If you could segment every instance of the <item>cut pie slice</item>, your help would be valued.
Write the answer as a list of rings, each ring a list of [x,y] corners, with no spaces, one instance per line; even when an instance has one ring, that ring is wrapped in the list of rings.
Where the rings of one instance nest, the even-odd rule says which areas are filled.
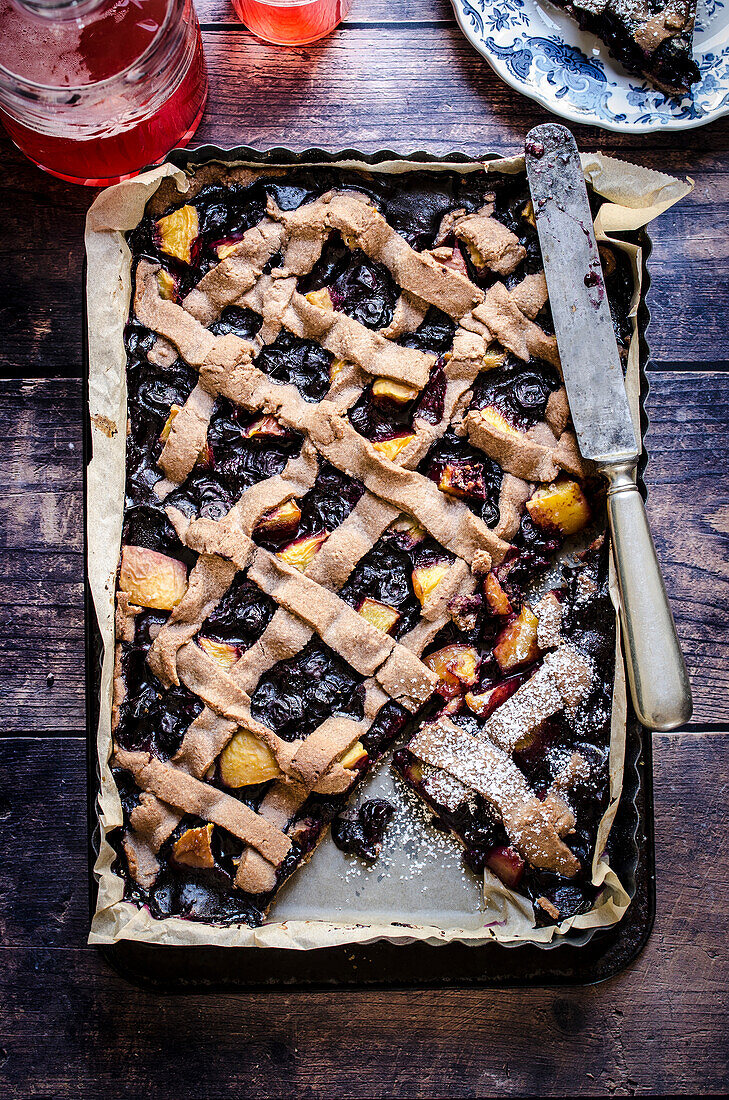
[[[541,598],[530,615],[538,625],[538,641],[531,654],[531,664],[518,673],[495,669],[486,654],[482,660],[488,687],[469,690],[454,679],[446,705],[394,756],[395,767],[403,780],[426,804],[440,827],[452,833],[464,845],[466,863],[476,872],[491,871],[509,889],[517,888],[533,902],[538,924],[562,919],[588,907],[594,894],[588,885],[575,889],[587,853],[583,833],[587,822],[598,818],[606,799],[605,772],[608,761],[608,728],[595,719],[609,711],[614,614],[607,589],[607,549],[601,538],[582,557],[582,562],[565,569],[565,584]],[[491,612],[486,605],[475,627],[482,637]],[[456,706],[459,691],[466,706]],[[584,629],[591,622],[592,635]]]
[[[578,22],[581,28],[594,34],[605,42],[613,55],[630,71],[643,76],[668,96],[690,95],[691,86],[700,80],[700,72],[693,58],[693,40],[697,0],[552,0],[556,5],[564,10]]]

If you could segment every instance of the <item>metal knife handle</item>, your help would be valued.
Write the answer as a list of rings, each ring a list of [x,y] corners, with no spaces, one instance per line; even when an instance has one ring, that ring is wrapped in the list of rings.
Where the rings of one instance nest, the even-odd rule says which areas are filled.
[[[607,506],[622,605],[621,617],[627,653],[628,678],[635,710],[640,721],[651,730],[670,730],[687,722],[692,712],[691,689],[641,495],[633,478],[634,462],[601,467],[609,482]]]

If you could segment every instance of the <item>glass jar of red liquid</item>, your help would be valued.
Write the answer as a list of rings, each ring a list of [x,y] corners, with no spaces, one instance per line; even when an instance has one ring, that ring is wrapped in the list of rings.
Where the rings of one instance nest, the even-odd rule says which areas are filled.
[[[244,25],[257,36],[271,43],[281,45],[301,45],[310,43],[330,33],[350,11],[352,0],[233,0],[234,7]]]
[[[65,180],[95,186],[117,182],[162,159],[174,147],[188,143],[199,123],[207,96],[207,80],[199,28],[192,0],[0,0],[0,117],[15,144],[41,168]]]

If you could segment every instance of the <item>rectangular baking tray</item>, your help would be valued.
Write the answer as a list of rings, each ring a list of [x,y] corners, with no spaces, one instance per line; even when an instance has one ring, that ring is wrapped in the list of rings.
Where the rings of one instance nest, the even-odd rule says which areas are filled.
[[[411,988],[415,987],[595,984],[616,975],[638,956],[650,934],[655,916],[655,860],[651,738],[630,709],[627,722],[624,788],[612,830],[614,866],[632,899],[624,918],[609,929],[567,936],[557,944],[505,946],[496,942],[475,946],[459,943],[432,945],[423,943],[395,944],[384,941],[310,950],[192,947],[165,947],[124,940],[96,949],[117,972],[132,983],[163,992],[245,990],[272,988]],[[479,163],[496,158],[496,153],[475,159],[461,153],[434,155],[423,152],[404,155],[385,150],[372,155],[349,149],[333,153],[314,148],[298,153],[278,147],[262,153],[244,146],[227,149],[207,145],[191,150],[173,150],[167,159],[181,169],[212,160],[298,166],[348,160],[374,165],[390,160],[426,166],[435,163]],[[92,869],[99,852],[99,829],[96,806],[99,789],[99,772],[96,745],[101,669],[101,644],[87,575],[85,551],[85,614],[86,694],[90,915],[95,911],[97,886]],[[651,318],[646,303],[650,282],[647,264],[652,242],[643,228],[635,235],[642,248],[644,293],[638,314],[641,430],[644,436],[648,423],[644,405],[649,389],[646,371],[649,354],[645,335]],[[88,343],[84,308],[84,533],[86,529],[86,472],[91,456],[91,431],[88,398]],[[645,498],[644,473],[648,458],[644,448],[638,470],[640,490]]]

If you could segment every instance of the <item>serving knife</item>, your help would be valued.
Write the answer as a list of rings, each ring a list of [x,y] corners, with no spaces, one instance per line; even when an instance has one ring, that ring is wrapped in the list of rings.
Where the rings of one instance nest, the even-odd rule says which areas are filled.
[[[627,653],[627,668],[632,700],[639,720],[650,729],[669,730],[686,723],[692,712],[691,689],[641,496],[634,477],[640,452],[631,416],[596,240],[583,171],[573,134],[562,125],[547,123],[530,130],[525,143],[526,166],[558,347],[573,423],[582,456],[595,462],[608,481],[607,508],[621,601],[621,618]]]

